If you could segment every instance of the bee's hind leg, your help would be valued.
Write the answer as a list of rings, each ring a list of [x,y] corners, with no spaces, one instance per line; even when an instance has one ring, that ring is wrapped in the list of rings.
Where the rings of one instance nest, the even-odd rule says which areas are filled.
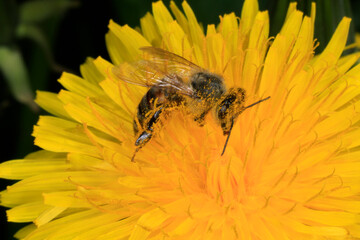
[[[136,154],[141,148],[142,147],[137,147],[139,148],[136,148],[134,153],[133,154],[132,159],[131,157],[131,162],[135,162],[135,158]]]
[[[154,124],[156,124],[158,122],[160,115],[162,112],[163,107],[160,107],[160,109],[156,111],[147,124],[147,129],[142,132],[141,133],[135,142],[135,146],[137,146],[136,150],[135,151],[131,160],[134,162],[134,159],[137,152],[148,142],[149,142],[153,135],[153,130]]]
[[[131,161],[134,162],[135,156],[138,151],[151,139],[153,134],[151,132],[147,131],[143,131],[137,139],[135,143],[135,146],[137,146],[133,155]]]
[[[152,133],[147,131],[143,131],[137,139],[135,143],[135,146],[142,146],[146,144],[151,138],[152,137]]]
[[[204,126],[205,122],[205,117],[208,111],[206,111],[202,113],[194,118],[194,122],[195,120],[201,127]]]

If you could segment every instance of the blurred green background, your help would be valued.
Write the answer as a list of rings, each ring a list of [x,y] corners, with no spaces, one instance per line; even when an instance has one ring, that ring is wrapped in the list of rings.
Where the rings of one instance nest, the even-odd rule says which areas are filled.
[[[57,81],[62,71],[66,71],[79,74],[79,66],[88,56],[93,57],[101,56],[109,60],[106,50],[104,37],[107,31],[107,26],[110,19],[122,25],[127,24],[133,27],[139,26],[139,20],[147,11],[151,11],[151,0],[110,0],[106,1],[76,0],[36,0],[30,1],[0,0],[0,86],[0,128],[2,133],[0,162],[11,159],[23,158],[26,154],[38,149],[33,144],[32,129],[40,114],[47,114],[37,107],[32,101],[36,89],[57,92],[61,89]],[[355,32],[360,32],[360,0],[317,0],[316,37],[321,43],[316,51],[321,51],[326,44],[340,20],[344,16],[353,17],[348,43],[352,43],[355,38]],[[243,0],[188,0],[196,15],[198,20],[204,24],[219,23],[219,15],[226,13],[234,12],[240,17]],[[269,10],[271,21],[271,34],[275,35],[281,27],[290,0],[259,0],[261,10]],[[0,208],[0,239],[12,239],[12,236],[22,224],[6,223],[5,208]],[[299,8],[308,14],[311,1],[297,0]],[[0,189],[4,189],[12,181],[0,180]],[[165,5],[169,5],[170,0],[164,0]],[[180,7],[182,1],[175,1]]]

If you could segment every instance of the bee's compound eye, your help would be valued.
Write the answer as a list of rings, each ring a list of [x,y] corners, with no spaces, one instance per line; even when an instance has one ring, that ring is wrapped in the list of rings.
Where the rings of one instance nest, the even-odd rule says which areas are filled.
[[[194,79],[191,83],[191,87],[194,89],[198,89],[198,85],[199,85],[197,81],[195,80]]]
[[[205,78],[203,73],[197,73],[193,75],[191,79],[191,85],[195,90],[199,90],[199,89],[204,87],[204,83],[206,82],[206,78]]]
[[[221,120],[225,119],[227,115],[227,111],[228,107],[226,105],[222,104],[221,103],[218,107],[217,111],[217,115],[220,120]]]

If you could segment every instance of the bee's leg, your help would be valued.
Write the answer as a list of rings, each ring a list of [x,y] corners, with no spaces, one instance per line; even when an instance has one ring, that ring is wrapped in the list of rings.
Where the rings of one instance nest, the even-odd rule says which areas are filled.
[[[131,159],[131,162],[135,162],[135,158],[136,154],[141,148],[140,146],[138,149],[137,147]]]
[[[137,135],[139,131],[139,124],[140,126],[138,119],[134,119],[133,124],[133,128],[135,135]]]
[[[138,148],[136,149],[134,154],[132,158],[132,161],[134,161],[135,155],[147,142],[149,142],[153,135],[153,125],[157,123],[162,112],[163,107],[160,107],[159,110],[155,111],[155,112],[147,124],[147,129],[141,133],[135,142],[135,146],[138,146]]]
[[[208,111],[204,112],[201,114],[195,117],[194,119],[200,126],[204,126],[205,121],[205,117],[207,113],[207,112]]]
[[[147,130],[152,132],[153,130],[154,123],[155,125],[158,121],[161,113],[162,113],[163,107],[160,107],[159,110],[155,111],[155,112],[151,118],[150,119],[147,125]]]
[[[151,132],[143,131],[138,138],[135,143],[136,146],[138,146],[135,151],[132,157],[131,161],[134,162],[135,156],[138,151],[151,139],[152,135],[152,133]]]
[[[148,123],[147,124],[147,129],[141,133],[135,143],[136,146],[140,146],[144,145],[151,139],[153,130],[153,127],[158,121],[163,108],[164,107],[160,107],[159,110],[156,111],[150,119]]]
[[[148,131],[143,131],[137,139],[135,143],[136,146],[142,146],[146,144],[151,138],[152,137],[152,133]]]

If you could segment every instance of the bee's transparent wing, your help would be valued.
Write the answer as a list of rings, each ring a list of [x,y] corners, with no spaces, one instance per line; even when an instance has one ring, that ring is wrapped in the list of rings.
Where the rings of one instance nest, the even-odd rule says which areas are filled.
[[[206,71],[197,65],[186,59],[180,56],[160,48],[152,47],[143,47],[139,49],[144,52],[146,57],[146,61],[147,61],[149,65],[155,65],[160,71],[168,73],[173,73],[183,77],[183,79],[188,80],[193,73],[197,72],[201,72]]]
[[[157,72],[149,66],[149,67],[145,66],[145,64],[140,62],[143,62],[141,61],[130,64],[126,63],[122,64],[118,66],[115,66],[112,70],[113,73],[118,79],[128,83],[145,87],[149,87],[149,88],[153,86],[161,83],[164,76],[161,72]]]
[[[128,83],[149,88],[156,85],[158,87],[162,88],[167,89],[171,88],[175,90],[180,94],[185,95],[192,97],[195,95],[194,90],[184,83],[181,77],[174,73],[166,73],[159,69],[154,65],[145,60],[141,60],[132,64],[123,64],[112,69],[113,74],[120,80]]]
[[[126,63],[113,68],[113,74],[119,79],[125,82],[149,88],[156,85],[158,87],[175,89],[178,93],[192,97],[195,95],[194,90],[185,83],[185,79],[187,82],[193,73],[205,70],[195,64],[175,54],[159,48],[151,47],[144,47],[140,49],[149,56],[144,56],[144,59],[131,64]]]

